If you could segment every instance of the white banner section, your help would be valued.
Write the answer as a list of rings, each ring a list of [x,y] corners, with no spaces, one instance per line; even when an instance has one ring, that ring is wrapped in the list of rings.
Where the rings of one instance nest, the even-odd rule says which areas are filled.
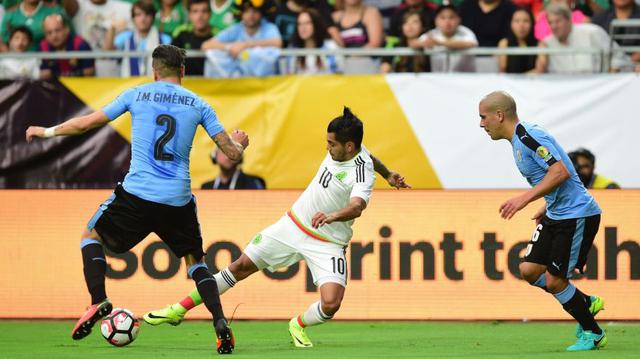
[[[506,140],[493,142],[479,126],[478,103],[484,95],[495,90],[504,90],[515,98],[520,120],[539,124],[550,132],[568,152],[583,146],[596,155],[596,172],[616,180],[623,188],[640,188],[640,151],[637,146],[640,141],[640,76],[629,74],[582,76],[514,76],[495,74],[395,74],[387,76],[387,80],[444,187],[461,189],[476,188],[521,188],[529,186],[518,172],[513,159],[510,144]]]

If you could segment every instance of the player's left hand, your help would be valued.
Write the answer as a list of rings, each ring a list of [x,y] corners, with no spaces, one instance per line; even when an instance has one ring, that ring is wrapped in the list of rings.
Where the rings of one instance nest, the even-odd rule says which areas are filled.
[[[394,187],[398,189],[403,188],[412,188],[409,184],[405,182],[405,178],[398,173],[396,172],[390,171],[389,175],[386,179],[390,186]]]
[[[529,202],[522,195],[510,199],[502,204],[499,210],[500,214],[503,219],[510,219],[519,211],[525,207]]]
[[[31,143],[34,137],[44,138],[44,133],[45,129],[44,127],[34,126],[30,126],[26,131],[26,142]]]
[[[322,226],[322,225],[329,224],[333,223],[335,219],[329,214],[329,215],[326,214],[321,212],[317,212],[312,218],[312,227],[314,228],[318,228]]]

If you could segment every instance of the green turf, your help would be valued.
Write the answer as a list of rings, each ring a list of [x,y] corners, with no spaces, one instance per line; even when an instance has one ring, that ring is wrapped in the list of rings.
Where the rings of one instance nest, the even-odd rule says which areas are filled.
[[[568,323],[450,323],[428,322],[337,322],[309,329],[309,335],[314,342],[315,348],[298,349],[291,346],[286,322],[267,322],[237,321],[232,324],[238,345],[233,357],[289,358],[301,357],[303,352],[305,358],[387,358],[412,357],[451,358],[455,357],[510,358],[597,358],[637,358],[640,341],[640,324],[609,324],[604,326],[609,335],[609,344],[606,349],[585,353],[568,353],[563,350],[574,341],[573,334],[575,326]],[[97,327],[89,338],[76,342],[70,338],[72,321],[0,321],[0,358],[154,358],[216,358],[212,329],[208,322],[188,321],[177,327],[165,326],[151,327],[143,323],[138,339],[129,346],[121,348],[111,346],[102,338]]]

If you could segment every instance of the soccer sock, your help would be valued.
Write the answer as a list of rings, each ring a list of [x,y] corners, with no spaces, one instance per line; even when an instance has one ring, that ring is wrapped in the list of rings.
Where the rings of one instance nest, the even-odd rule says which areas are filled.
[[[184,315],[188,311],[201,304],[202,304],[202,299],[199,293],[197,288],[191,291],[188,296],[187,296],[171,307],[182,315]]]
[[[91,301],[92,305],[102,302],[106,299],[105,281],[106,265],[105,253],[102,245],[99,241],[89,238],[81,239],[81,250],[83,262],[83,270],[86,284],[91,297]]]
[[[322,310],[321,301],[317,301],[311,305],[305,312],[297,317],[297,321],[300,326],[304,328],[307,327],[322,324],[333,318],[325,314]]]
[[[572,283],[569,283],[567,287],[561,292],[554,294],[554,297],[561,303],[563,307],[585,330],[589,330],[597,334],[603,333],[589,310],[589,307],[586,303],[584,294],[577,289]]]
[[[215,274],[214,277],[216,281],[220,295],[224,294],[227,290],[233,287],[237,282],[234,276],[231,272],[228,267]]]
[[[214,325],[219,319],[224,319],[224,315],[220,300],[216,281],[210,273],[204,263],[199,263],[189,267],[188,272],[189,276],[195,281],[197,289],[205,305],[212,315],[214,320]]]
[[[532,282],[532,285],[540,288],[544,290],[544,291],[548,291],[546,285],[546,278],[544,273],[543,272],[533,284]]]

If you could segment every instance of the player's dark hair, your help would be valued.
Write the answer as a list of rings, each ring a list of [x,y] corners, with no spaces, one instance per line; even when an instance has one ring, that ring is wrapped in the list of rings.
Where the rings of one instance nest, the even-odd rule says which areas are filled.
[[[154,50],[152,54],[152,67],[160,72],[160,77],[171,77],[176,76],[181,77],[182,73],[181,68],[185,65],[186,50],[172,45],[159,45]]]
[[[152,17],[155,18],[156,13],[156,9],[152,1],[139,0],[134,3],[133,4],[131,10],[131,17],[133,20],[134,16],[134,12],[135,8],[137,8],[141,10],[147,15]]]
[[[28,38],[29,44],[31,44],[33,40],[33,34],[31,30],[28,27],[24,26],[19,26],[17,27],[12,29],[10,35],[9,39],[13,38],[13,36],[17,33],[23,33]]]
[[[188,1],[187,10],[190,11],[192,6],[198,4],[207,4],[208,11],[211,12],[211,5],[209,0],[190,0]]]
[[[345,106],[343,112],[342,116],[337,117],[330,122],[327,129],[327,133],[334,133],[337,141],[344,145],[349,141],[353,142],[358,149],[360,148],[363,136],[363,122],[355,116],[348,107]]]

